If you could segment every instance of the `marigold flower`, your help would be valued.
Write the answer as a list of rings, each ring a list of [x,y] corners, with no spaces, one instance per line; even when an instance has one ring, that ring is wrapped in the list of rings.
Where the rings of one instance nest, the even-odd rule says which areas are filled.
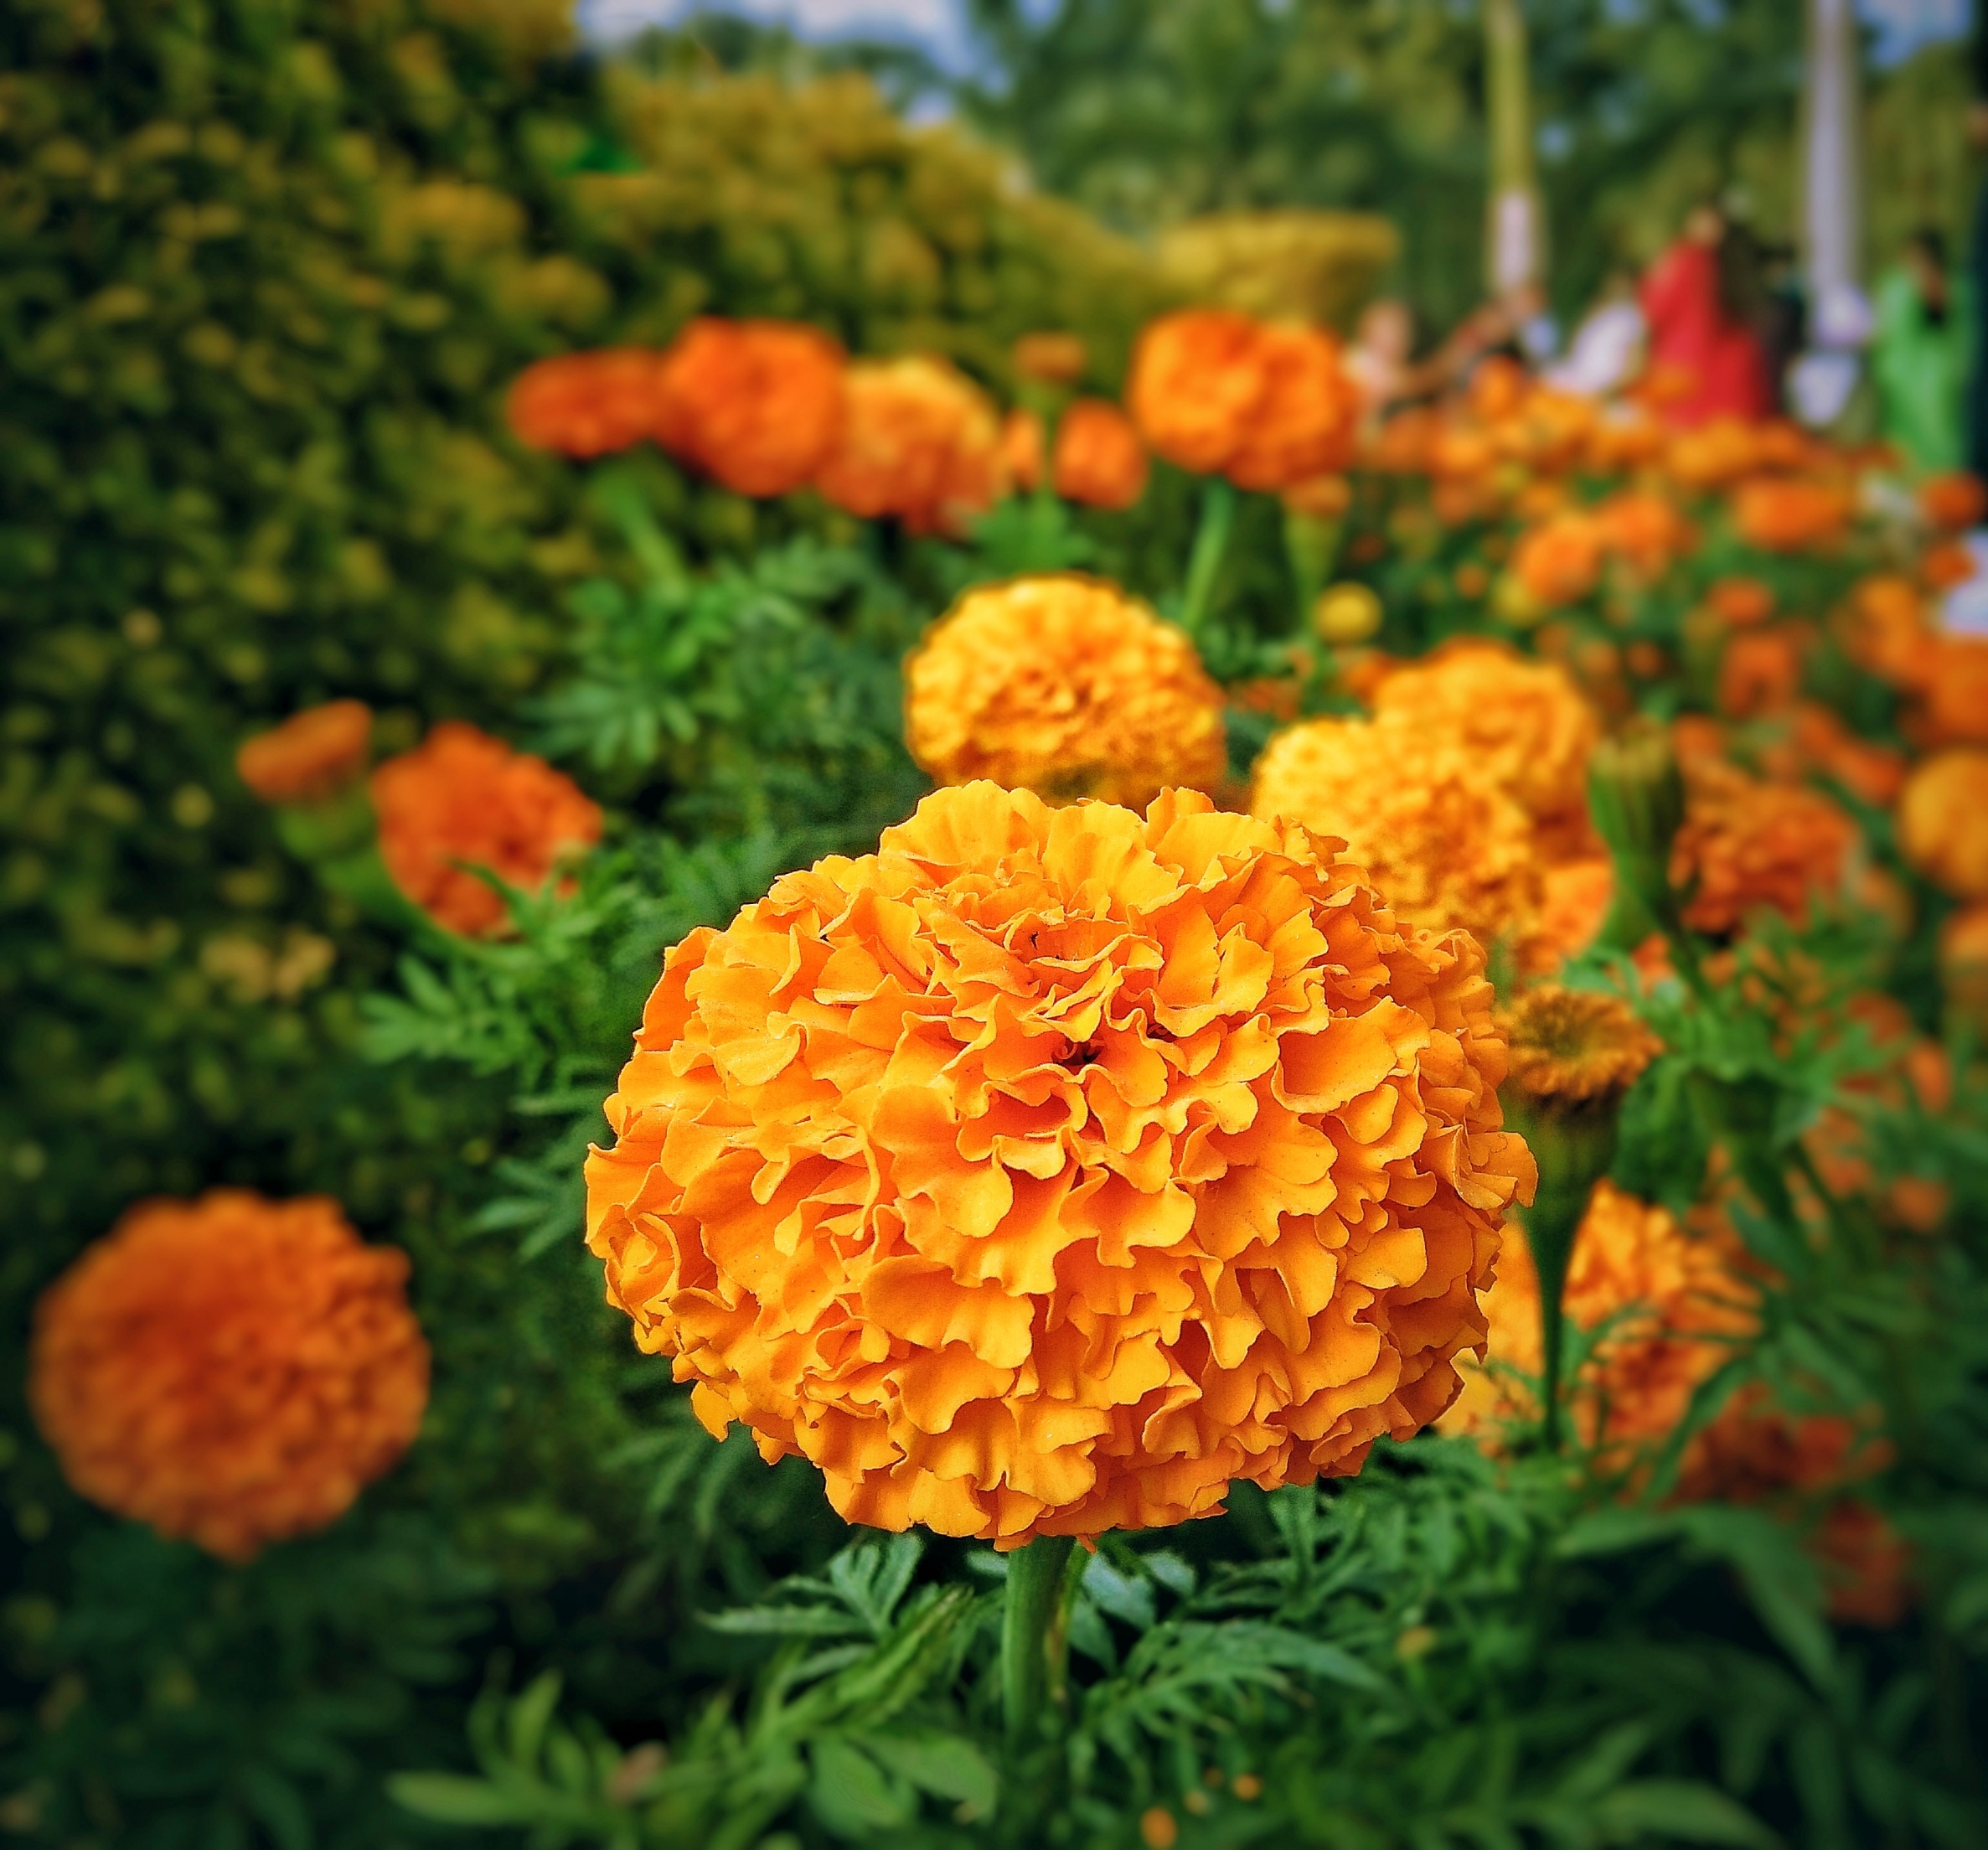
[[[1607,854],[1597,854],[1549,866],[1542,874],[1542,898],[1536,940],[1541,968],[1550,968],[1583,951],[1595,942],[1607,920],[1614,896],[1614,862]]]
[[[1742,1504],[1763,1502],[1789,1492],[1797,1496],[1831,1492],[1883,1468],[1893,1455],[1873,1415],[1855,1419],[1841,1414],[1791,1415],[1774,1403],[1764,1386],[1755,1384],[1734,1395],[1693,1442],[1680,1475],[1680,1495],[1691,1500],[1713,1499]]]
[[[1685,818],[1673,844],[1670,876],[1674,886],[1691,896],[1681,916],[1690,928],[1714,937],[1735,933],[1754,909],[1768,906],[1793,921],[1804,917],[1814,897],[1841,891],[1860,837],[1855,820],[1823,794],[1804,787],[1761,783],[1732,766],[1697,757],[1686,762],[1687,799]]]
[[[1681,485],[1698,491],[1727,487],[1761,467],[1760,448],[1755,427],[1730,417],[1717,419],[1674,436],[1664,458],[1667,473]]]
[[[1352,483],[1344,473],[1329,472],[1291,483],[1280,490],[1280,499],[1287,514],[1324,524],[1342,520],[1351,506],[1353,497]]]
[[[1978,569],[1975,555],[1968,546],[1954,540],[1929,547],[1920,561],[1920,577],[1932,592],[1944,592],[1973,580]]]
[[[1057,495],[1066,501],[1114,510],[1133,506],[1145,493],[1149,471],[1148,457],[1135,426],[1120,407],[1106,400],[1086,398],[1075,400],[1066,409],[1057,424],[1052,456],[1053,486]]]
[[[834,451],[843,421],[844,359],[839,344],[811,326],[775,320],[731,321],[704,316],[691,322],[661,359],[657,435],[664,447],[736,494],[761,498],[786,494],[807,485]]]
[[[1908,734],[1922,748],[1961,743],[1988,744],[1988,638],[1974,635],[1929,634],[1918,662],[1907,661],[1908,676],[1899,685],[1915,688],[1920,698],[1908,724]]]
[[[1832,1503],[1808,1539],[1808,1550],[1822,1570],[1827,1611],[1836,1622],[1885,1629],[1898,1625],[1913,1605],[1914,1553],[1910,1544],[1876,1507],[1859,1498],[1849,1497]]]
[[[1607,530],[1592,514],[1570,509],[1552,516],[1523,533],[1512,551],[1510,571],[1515,581],[1538,607],[1552,608],[1577,602],[1589,595],[1599,583],[1608,550]]]
[[[1271,369],[1258,323],[1245,314],[1230,310],[1189,310],[1163,316],[1144,328],[1134,349],[1127,390],[1128,408],[1147,446],[1183,469],[1202,474],[1219,473],[1238,451],[1268,390]]]
[[[514,436],[527,446],[582,459],[625,450],[653,436],[663,408],[661,356],[651,349],[623,347],[552,357],[529,365],[514,382],[506,401],[507,417]]]
[[[839,441],[817,476],[816,486],[829,502],[862,519],[897,516],[912,532],[957,531],[966,519],[992,506],[1004,490],[999,419],[989,397],[945,359],[922,354],[886,361],[856,361],[844,371],[844,417]]]
[[[1897,832],[1900,850],[1907,861],[1945,891],[1965,901],[1988,898],[1988,750],[1960,747],[1942,751],[1919,762],[1908,775],[1897,809]]]
[[[1086,345],[1081,336],[1071,333],[1050,331],[1027,333],[1015,339],[1010,354],[1015,375],[1038,384],[1072,387],[1082,379],[1087,363]]]
[[[1948,1003],[1962,1020],[1974,1024],[1978,1030],[1988,1031],[1988,902],[1977,902],[1960,907],[1943,922],[1939,938],[1939,969]]]
[[[1226,462],[1226,473],[1237,488],[1270,493],[1347,467],[1354,458],[1359,411],[1358,395],[1342,367],[1339,343],[1325,330],[1299,325],[1273,324],[1261,328],[1257,341],[1266,377],[1263,396],[1244,426],[1240,442]]]
[[[1743,720],[1791,709],[1800,691],[1804,671],[1799,633],[1785,626],[1735,634],[1727,640],[1720,658],[1717,697],[1720,711],[1732,719]]]
[[[1835,542],[1846,530],[1856,509],[1853,492],[1831,483],[1811,480],[1767,478],[1743,483],[1735,493],[1732,504],[1734,523],[1743,540],[1762,550],[1784,553],[1813,550]]]
[[[447,929],[474,936],[499,928],[507,917],[504,900],[470,868],[486,869],[512,886],[536,890],[575,852],[599,840],[602,812],[564,773],[461,721],[436,724],[420,747],[380,764],[371,776],[371,795],[379,824],[379,850],[395,882],[406,897]]]
[[[1379,632],[1386,614],[1380,597],[1370,587],[1355,581],[1345,581],[1325,588],[1314,601],[1310,619],[1314,633],[1328,645],[1336,648],[1364,643]]]
[[[1259,819],[1285,818],[1341,837],[1402,919],[1438,931],[1463,927],[1488,945],[1503,935],[1523,939],[1535,927],[1541,898],[1541,871],[1533,850],[1531,822],[1474,753],[1425,727],[1391,716],[1368,721],[1339,717],[1311,721],[1276,734],[1257,761],[1249,807]]]
[[[1927,618],[1922,592],[1908,578],[1890,573],[1860,579],[1851,597],[1846,645],[1854,660],[1894,687],[1917,690],[1934,682],[1939,646]]]
[[[1058,802],[1090,795],[1140,806],[1170,784],[1212,785],[1226,767],[1222,697],[1185,633],[1106,581],[1062,573],[973,587],[930,630],[906,663],[906,741],[913,758],[938,783],[958,785],[984,778]]]
[[[1499,1017],[1508,1043],[1508,1083],[1531,1099],[1549,1107],[1574,1108],[1621,1097],[1662,1050],[1662,1044],[1619,995],[1543,984],[1518,993]]]
[[[1980,524],[1988,513],[1988,490],[1980,478],[1967,472],[1955,471],[1933,476],[1919,485],[1918,504],[1929,524],[1937,529],[1958,533]]]
[[[154,1200],[135,1206],[45,1292],[36,1310],[28,1391],[36,1420],[77,1492],[107,1508],[231,1560],[247,1560],[266,1543],[328,1526],[400,1456],[419,1429],[427,1395],[428,1351],[405,1299],[405,1255],[360,1242],[334,1202],[321,1196],[277,1202],[245,1191],[220,1188],[193,1201]]]
[[[1564,668],[1554,663],[1529,659],[1509,645],[1486,638],[1454,640],[1389,675],[1373,696],[1375,713],[1449,737],[1479,762],[1493,780],[1538,822],[1558,824],[1586,815],[1588,763],[1600,731],[1598,716]]]
[[[1880,808],[1894,803],[1904,783],[1907,769],[1904,755],[1897,749],[1870,742],[1852,732],[1833,709],[1815,701],[1803,701],[1794,710],[1792,742],[1802,767],[1834,779],[1861,799]]]
[[[1374,1437],[1413,1431],[1455,1393],[1454,1357],[1484,1335],[1474,1296],[1490,1273],[1501,1212],[1530,1182],[1524,1146],[1500,1129],[1494,1088],[1503,1067],[1479,954],[1467,939],[1403,936],[1362,874],[1309,832],[1217,812],[1197,793],[1167,793],[1141,818],[1095,802],[1062,809],[984,783],[937,793],[870,855],[787,876],[723,932],[700,929],[670,952],[608,1114],[616,1143],[588,1160],[588,1239],[643,1349],[670,1355],[711,1431],[745,1419],[768,1459],[799,1452],[823,1467],[833,1504],[849,1521],[1021,1543],[1033,1536],[1165,1525],[1215,1512],[1236,1478],[1269,1486],[1356,1470]]]
[[[1773,589],[1758,579],[1746,576],[1727,576],[1717,581],[1707,590],[1706,602],[1727,625],[1737,628],[1751,627],[1765,622],[1773,614],[1776,601]]]
[[[1043,421],[1037,413],[1023,406],[1010,409],[1002,422],[1000,441],[1003,471],[1012,487],[1021,493],[1033,493],[1041,482],[1046,442]]]
[[[369,746],[373,713],[364,703],[349,699],[335,700],[302,711],[271,730],[247,739],[237,751],[236,768],[244,783],[263,802],[274,804],[323,801],[356,781],[364,771]]]
[[[1661,576],[1673,561],[1688,552],[1696,542],[1694,530],[1666,496],[1646,490],[1622,490],[1596,504],[1593,515],[1600,523],[1604,545],[1642,579],[1653,580]]]

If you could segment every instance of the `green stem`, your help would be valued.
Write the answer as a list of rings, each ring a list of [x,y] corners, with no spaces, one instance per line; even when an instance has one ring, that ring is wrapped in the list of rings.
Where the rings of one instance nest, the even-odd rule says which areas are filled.
[[[1197,636],[1205,620],[1216,576],[1226,551],[1237,506],[1236,490],[1225,478],[1210,476],[1206,483],[1199,525],[1194,541],[1178,621],[1190,636]]]
[[[1040,1727],[1048,1690],[1050,1630],[1061,1608],[1064,1576],[1075,1539],[1068,1537],[1038,1537],[1009,1558],[1000,1655],[1001,1688],[1004,1723],[1010,1738],[1021,1738]]]
[[[1557,1450],[1562,1440],[1562,1375],[1565,1322],[1562,1298],[1573,1243],[1585,1211],[1591,1182],[1576,1188],[1549,1189],[1542,1181],[1541,1190],[1525,1218],[1526,1232],[1539,1283],[1542,1329],[1542,1434],[1548,1449]]]

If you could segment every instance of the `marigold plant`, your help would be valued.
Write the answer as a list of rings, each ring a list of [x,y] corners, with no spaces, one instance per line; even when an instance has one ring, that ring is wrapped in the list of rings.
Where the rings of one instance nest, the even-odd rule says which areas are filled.
[[[1530,1158],[1500,1124],[1494,1089],[1503,1067],[1479,953],[1466,938],[1403,937],[1363,875],[1308,830],[1218,813],[1200,795],[1169,793],[1139,816],[1095,802],[1060,809],[984,783],[936,793],[871,854],[787,876],[724,931],[698,930],[670,953],[608,1115],[616,1141],[588,1161],[588,1240],[644,1349],[670,1355],[714,1434],[742,1419],[769,1459],[798,1452],[821,1465],[834,1506],[851,1521],[1020,1543],[1032,1537],[1171,1524],[1215,1512],[1233,1480],[1273,1486],[1356,1470],[1376,1436],[1411,1432],[1440,1413],[1456,1390],[1455,1356],[1483,1340],[1475,1294],[1490,1273],[1503,1210],[1529,1186]]]
[[[1056,494],[1066,500],[1108,509],[1123,509],[1134,505],[1144,494],[1149,472],[1149,460],[1135,426],[1118,406],[1102,399],[1078,399],[1067,408],[1058,421],[1053,447],[1052,478]]]
[[[770,320],[731,321],[705,316],[694,320],[661,359],[657,435],[665,448],[737,494],[763,498],[791,493],[810,482],[831,454],[839,435],[844,415],[844,355],[838,343],[803,324]]]
[[[502,896],[472,869],[485,869],[514,886],[538,889],[576,852],[599,840],[602,812],[564,773],[461,721],[443,721],[434,727],[420,747],[382,762],[373,773],[370,787],[383,860],[401,893],[448,929],[474,936],[503,925],[507,911]]]
[[[1800,786],[1763,783],[1728,763],[1698,756],[1685,759],[1687,802],[1685,818],[1672,845],[1671,884],[1689,896],[1682,917],[1693,929],[1716,937],[1735,933],[1754,909],[1767,907],[1794,921],[1806,917],[1815,899],[1841,893],[1861,839],[1855,820],[1821,793]]]
[[[856,361],[846,369],[844,421],[838,442],[817,475],[815,485],[829,502],[862,519],[896,516],[913,532],[958,531],[970,517],[989,508],[1004,489],[1000,421],[991,399],[948,362],[933,356],[914,355],[896,359]]]
[[[1897,829],[1899,848],[1908,862],[1947,891],[1966,901],[1988,898],[1988,749],[1961,747],[1942,751],[1923,760],[1909,773],[1898,805]]]
[[[36,1311],[28,1393],[37,1421],[75,1490],[103,1506],[231,1560],[246,1560],[266,1543],[321,1528],[343,1513],[364,1486],[396,1462],[419,1429],[426,1399],[429,1353],[404,1295],[409,1263],[400,1251],[362,1243],[333,1201],[318,1196],[278,1202],[243,1190],[217,1189],[194,1201],[157,1199],[137,1205],[45,1292]]]
[[[1855,510],[1855,494],[1849,489],[1828,482],[1769,477],[1743,483],[1733,495],[1734,525],[1743,540],[1764,550],[1785,553],[1812,550],[1831,544],[1843,535]]]
[[[984,778],[1056,801],[1092,796],[1139,808],[1167,785],[1212,786],[1226,767],[1222,697],[1185,634],[1107,581],[1064,573],[974,587],[930,630],[906,665],[906,742],[914,758],[937,783],[958,785]]]
[[[1531,820],[1474,752],[1425,726],[1397,717],[1371,721],[1330,717],[1305,722],[1275,735],[1257,761],[1252,790],[1251,813],[1264,819],[1283,817],[1340,836],[1403,919],[1432,930],[1464,927],[1488,945],[1502,938],[1524,938],[1535,927],[1542,890]]]
[[[1345,468],[1353,460],[1359,412],[1358,395],[1342,367],[1339,343],[1323,328],[1274,323],[1260,328],[1257,341],[1265,376],[1263,395],[1243,427],[1241,442],[1226,459],[1224,471],[1237,487],[1269,493]]]
[[[1724,623],[1733,628],[1746,628],[1762,623],[1774,612],[1776,600],[1772,588],[1760,580],[1747,576],[1727,576],[1716,581],[1707,589],[1706,602]]]
[[[1608,530],[1596,516],[1584,510],[1570,509],[1550,517],[1524,533],[1512,550],[1510,567],[1512,578],[1536,607],[1552,608],[1581,601],[1598,587],[1608,549]]]
[[[1242,447],[1268,388],[1271,372],[1257,323],[1246,314],[1229,310],[1190,310],[1164,316],[1144,328],[1135,347],[1127,390],[1128,407],[1145,442],[1153,451],[1179,467],[1199,473],[1217,473]]]
[[[238,750],[235,767],[244,783],[261,800],[272,804],[317,802],[334,795],[358,779],[366,767],[373,718],[370,708],[356,700],[338,700],[299,711],[273,729],[247,739]]]
[[[514,434],[524,444],[581,460],[625,450],[655,435],[664,404],[659,354],[648,349],[625,348],[596,350],[548,358],[529,367],[514,381],[507,401],[507,416]]]

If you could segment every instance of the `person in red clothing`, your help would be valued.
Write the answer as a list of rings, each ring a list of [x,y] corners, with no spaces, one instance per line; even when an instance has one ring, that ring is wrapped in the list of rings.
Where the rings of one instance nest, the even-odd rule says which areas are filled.
[[[1678,240],[1653,265],[1643,280],[1639,298],[1650,327],[1650,365],[1652,374],[1676,380],[1676,393],[1665,403],[1665,415],[1674,426],[1688,428],[1723,416],[1755,421],[1770,416],[1774,403],[1764,356],[1742,303],[1736,302],[1732,258],[1739,255],[1733,231],[1717,207],[1707,204],[1692,210]]]

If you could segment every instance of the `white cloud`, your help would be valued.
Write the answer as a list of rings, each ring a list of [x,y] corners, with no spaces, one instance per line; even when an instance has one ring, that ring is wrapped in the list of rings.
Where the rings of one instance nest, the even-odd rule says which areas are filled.
[[[608,42],[633,34],[648,25],[671,25],[701,11],[730,13],[767,24],[786,26],[801,38],[814,40],[864,38],[916,44],[943,65],[957,69],[968,55],[968,40],[959,0],[582,0],[579,10],[582,28],[591,38]]]

